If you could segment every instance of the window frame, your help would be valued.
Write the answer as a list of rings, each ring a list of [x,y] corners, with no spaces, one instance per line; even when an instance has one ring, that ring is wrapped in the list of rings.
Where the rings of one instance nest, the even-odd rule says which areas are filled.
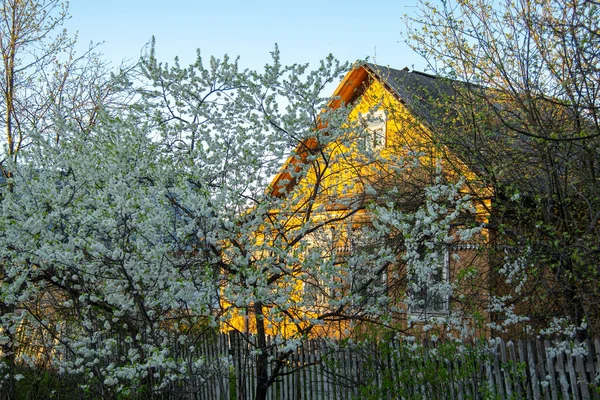
[[[359,113],[358,118],[360,123],[363,127],[368,136],[364,138],[365,147],[369,150],[381,150],[387,147],[387,116],[384,110],[381,109],[366,113]]]
[[[428,298],[427,288],[424,288],[426,293],[425,304],[421,305],[411,304],[408,308],[408,313],[415,315],[427,316],[436,315],[444,315],[448,313],[450,308],[450,296],[444,296],[437,294],[442,299],[434,299],[431,302]],[[450,277],[450,256],[451,246],[444,245],[442,249],[443,255],[443,261],[441,269],[440,280],[436,282],[441,284],[445,283],[449,283]],[[420,293],[409,293],[411,300],[419,302],[418,301],[422,300]],[[413,278],[409,276],[409,280],[414,283]],[[438,304],[442,305],[439,307],[436,305]],[[409,292],[411,291],[409,285]]]

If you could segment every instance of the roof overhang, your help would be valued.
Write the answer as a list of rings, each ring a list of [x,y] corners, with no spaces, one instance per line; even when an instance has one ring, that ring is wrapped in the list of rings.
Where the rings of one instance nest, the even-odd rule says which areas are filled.
[[[304,140],[298,144],[293,154],[290,156],[272,182],[269,189],[272,196],[281,197],[285,196],[296,185],[297,180],[294,175],[300,171],[302,167],[306,162],[309,155],[319,148],[319,142],[316,135]],[[328,106],[329,109],[336,109],[340,107],[353,102],[362,92],[363,83],[370,75],[365,65],[358,65],[347,73],[334,92]],[[316,129],[322,129],[323,127],[320,122]]]

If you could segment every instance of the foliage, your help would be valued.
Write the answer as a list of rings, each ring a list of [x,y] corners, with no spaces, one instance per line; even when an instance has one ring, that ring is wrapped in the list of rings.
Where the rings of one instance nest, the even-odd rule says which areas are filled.
[[[494,199],[488,206],[491,244],[490,258],[496,268],[489,275],[496,290],[490,310],[497,333],[540,332],[553,323],[555,317],[577,329],[579,337],[598,332],[600,317],[597,311],[600,228],[599,224],[600,204],[598,165],[600,142],[598,96],[599,19],[598,4],[588,1],[473,1],[445,1],[440,4],[421,2],[417,16],[408,20],[407,39],[414,49],[428,60],[434,73],[466,83],[449,82],[456,90],[456,96],[439,100],[439,124],[431,127],[435,140],[466,163],[476,174],[481,186],[490,188]],[[450,105],[454,112],[443,115]],[[476,203],[485,204],[484,199],[474,199]]]
[[[471,338],[477,335],[477,329],[481,328],[480,322],[471,313],[465,302],[476,299],[476,295],[470,293],[463,280],[469,282],[471,272],[457,273],[457,266],[467,266],[477,255],[477,251],[471,251],[468,257],[462,258],[458,247],[466,243],[474,245],[482,242],[481,224],[472,220],[475,211],[469,194],[464,193],[465,181],[449,182],[439,165],[433,182],[423,189],[421,204],[412,211],[407,210],[394,201],[401,195],[402,186],[391,186],[387,191],[379,193],[380,203],[373,206],[372,224],[375,230],[369,235],[375,235],[377,246],[399,256],[387,270],[386,294],[389,298],[386,315],[389,319],[388,327],[406,337],[457,338]],[[411,162],[413,167],[418,164]]]
[[[12,190],[5,192],[2,204],[2,256],[5,275],[2,285],[2,302],[14,306],[15,312],[2,314],[3,329],[19,339],[13,346],[20,359],[27,364],[57,368],[66,373],[87,374],[109,389],[125,381],[125,387],[141,382],[157,366],[181,373],[183,366],[176,364],[172,351],[175,330],[192,332],[210,316],[210,273],[193,273],[204,269],[204,263],[177,257],[177,247],[189,243],[189,234],[179,226],[168,195],[187,183],[168,173],[158,145],[152,142],[139,121],[109,121],[100,124],[93,133],[75,132],[58,147],[40,141],[35,151],[22,151],[23,163],[13,167]],[[199,360],[187,359],[187,368],[195,368]],[[185,336],[174,340],[186,345]],[[121,359],[124,350],[128,359]],[[203,197],[190,192],[189,196]]]
[[[0,118],[5,134],[0,141],[0,183],[1,187],[0,200],[4,200],[4,194],[12,189],[12,183],[6,181],[12,177],[21,151],[30,146],[36,147],[36,137],[43,137],[46,142],[58,145],[63,135],[70,131],[69,124],[86,131],[94,125],[103,107],[118,105],[128,94],[116,95],[120,83],[111,79],[106,65],[96,53],[95,45],[82,55],[76,54],[74,50],[75,40],[60,28],[68,16],[67,3],[60,0],[5,0],[0,3],[0,51],[2,58],[0,65],[0,86],[2,90],[2,100],[0,104]],[[7,364],[8,371],[3,389],[8,396],[14,395],[15,379],[15,352],[13,346],[19,340],[14,336],[16,332],[11,328],[12,322],[7,322],[19,311],[13,301],[5,301],[7,294],[2,293],[0,300],[0,313],[2,320],[0,351]],[[0,264],[0,278],[3,287],[21,283],[13,282],[13,276],[2,253]],[[20,212],[15,208],[12,212]],[[2,215],[8,218],[12,215]]]
[[[456,342],[435,342],[421,343],[410,340],[401,341],[392,339],[375,342],[369,341],[342,346],[339,351],[348,351],[357,362],[354,374],[346,370],[343,379],[356,390],[356,398],[367,399],[395,398],[414,399],[428,398],[435,399],[449,398],[460,391],[465,399],[475,398],[494,399],[493,388],[490,389],[485,367],[492,360],[483,343],[464,344]],[[325,361],[328,369],[335,377],[338,366],[333,361]]]
[[[3,0],[0,4],[0,52],[2,56],[0,82],[2,97],[0,119],[5,132],[0,160],[0,171],[3,176],[10,176],[7,160],[17,161],[19,151],[32,143],[31,134],[45,135],[59,143],[62,134],[60,125],[73,124],[85,130],[95,123],[103,107],[115,107],[124,103],[127,93],[121,91],[117,80],[111,79],[111,72],[98,53],[96,44],[91,46],[84,54],[75,53],[76,37],[70,36],[61,28],[65,20],[69,18],[68,3],[61,0]]]
[[[18,381],[16,385],[16,399],[76,399],[84,398],[84,391],[80,388],[81,376],[71,375],[67,376],[61,375],[56,371],[38,368],[32,368],[20,366],[17,371]]]
[[[130,394],[142,387],[158,393],[177,381],[193,382],[207,373],[203,358],[196,358],[194,349],[207,333],[231,321],[239,313],[255,315],[254,327],[263,333],[257,352],[261,369],[267,367],[264,338],[269,328],[275,336],[282,333],[266,323],[265,317],[297,326],[294,337],[281,336],[277,344],[287,349],[314,326],[318,316],[307,314],[293,293],[298,290],[295,278],[301,272],[311,276],[321,276],[321,257],[300,258],[298,248],[305,249],[308,235],[326,226],[327,222],[308,219],[301,230],[289,216],[274,216],[285,200],[263,192],[290,144],[310,136],[321,123],[331,122],[325,141],[350,130],[340,126],[348,111],[317,117],[329,99],[316,97],[325,84],[340,77],[346,67],[329,58],[314,72],[307,72],[307,66],[280,66],[277,51],[263,73],[238,70],[237,62],[212,59],[206,69],[199,54],[197,62],[188,68],[158,64],[152,51],[142,64],[143,79],[138,102],[116,118],[107,112],[91,126],[83,128],[75,124],[54,125],[61,142],[38,132],[30,137],[31,145],[19,150],[20,163],[5,161],[12,174],[2,188],[1,251],[3,273],[2,286],[2,327],[7,377],[16,376],[10,369],[15,362],[58,369],[61,373],[85,375],[84,387],[94,393]],[[264,392],[276,373],[263,379]],[[278,111],[283,98],[286,110]]]

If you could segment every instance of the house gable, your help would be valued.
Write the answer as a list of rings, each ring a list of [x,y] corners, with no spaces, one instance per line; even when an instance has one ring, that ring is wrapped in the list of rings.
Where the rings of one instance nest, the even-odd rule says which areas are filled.
[[[368,245],[354,243],[361,240],[361,230],[373,221],[369,205],[389,203],[409,214],[423,205],[424,188],[434,184],[439,173],[439,165],[449,152],[433,139],[429,126],[433,121],[426,117],[437,114],[433,110],[419,111],[419,107],[427,107],[425,92],[432,77],[406,71],[376,69],[373,65],[365,64],[349,72],[336,90],[329,106],[334,109],[344,106],[348,114],[347,123],[336,131],[335,141],[327,136],[327,126],[323,126],[323,131],[299,144],[269,188],[270,194],[281,199],[277,210],[273,210],[273,232],[285,236],[287,247],[297,246],[318,253],[319,260],[335,270],[335,266],[346,262],[355,249],[369,249]],[[443,279],[451,279],[465,265],[477,268],[484,263],[473,248],[448,248]],[[363,119],[367,123],[376,111],[382,111],[385,118],[385,136],[381,146],[368,146],[364,141],[376,138],[360,128]],[[296,296],[304,296],[312,281],[301,270],[294,271],[297,281]],[[425,82],[424,89],[411,95],[410,87],[401,85],[404,76],[409,83]],[[382,268],[398,269],[396,275],[408,276],[408,272],[392,261]],[[397,286],[399,300],[406,292],[406,281],[392,283]],[[299,314],[310,312],[310,308],[294,310]],[[387,278],[387,273],[382,269],[377,273]],[[465,166],[463,176],[467,176],[471,172]],[[320,307],[317,294],[314,307]],[[448,309],[450,305],[443,303],[443,308]],[[410,311],[406,307],[403,318]],[[359,265],[348,268],[363,268]],[[472,189],[465,187],[466,192]]]
[[[333,94],[329,107],[337,110],[341,105],[352,104],[347,123],[358,126],[363,118],[368,119],[378,110],[385,114],[385,131],[375,152],[368,157],[364,157],[364,150],[375,150],[370,146],[365,146],[365,141],[373,138],[350,134],[327,144],[326,149],[321,148],[317,136],[309,138],[298,145],[295,151],[272,182],[269,190],[273,196],[284,197],[293,191],[306,194],[306,187],[314,188],[319,182],[319,193],[312,193],[313,198],[321,197],[321,202],[330,205],[339,202],[340,198],[372,191],[369,185],[382,185],[393,181],[390,177],[397,176],[400,168],[422,184],[431,183],[439,162],[452,164],[452,168],[443,168],[447,171],[460,171],[460,176],[474,182],[475,173],[459,158],[433,138],[431,128],[447,122],[446,101],[457,94],[452,82],[423,73],[392,69],[371,64],[363,64],[349,72]],[[317,151],[321,151],[327,162],[312,162],[310,155]],[[421,166],[418,172],[409,165],[415,161]],[[467,190],[484,191],[488,188],[472,187]],[[486,212],[485,205],[480,205],[478,211]],[[300,173],[303,168],[309,168],[304,174]],[[300,182],[298,176],[302,176],[304,183]],[[486,198],[490,195],[478,196]]]

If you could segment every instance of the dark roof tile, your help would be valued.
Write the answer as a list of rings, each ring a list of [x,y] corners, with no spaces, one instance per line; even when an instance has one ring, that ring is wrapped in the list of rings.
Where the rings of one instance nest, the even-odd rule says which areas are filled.
[[[432,75],[416,71],[410,72],[406,69],[400,70],[373,64],[365,64],[365,67],[390,89],[406,106],[412,113],[417,115],[422,118],[431,125],[435,125],[441,122],[440,119],[448,109],[442,110],[441,103],[448,104],[443,100],[448,100],[457,96],[457,92],[454,86],[455,82]]]

